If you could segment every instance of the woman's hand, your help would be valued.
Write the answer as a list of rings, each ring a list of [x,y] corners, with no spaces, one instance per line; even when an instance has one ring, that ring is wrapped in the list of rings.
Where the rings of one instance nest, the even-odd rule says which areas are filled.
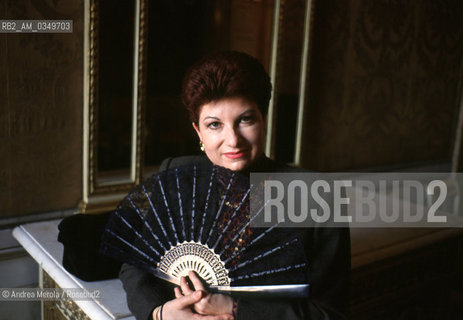
[[[185,277],[181,277],[180,282],[181,292],[179,288],[174,289],[176,298],[180,298],[184,296],[182,295],[189,296],[197,292],[199,289],[203,294],[201,299],[193,304],[193,308],[198,314],[207,315],[226,315],[230,316],[230,319],[233,319],[232,313],[233,305],[233,298],[227,295],[219,294],[215,294],[207,292],[203,284],[198,276],[194,272],[190,271],[189,273],[189,277],[193,285],[196,292],[191,289],[186,280]]]
[[[177,297],[177,298],[169,301],[164,304],[161,310],[162,312],[162,320],[180,320],[184,319],[203,320],[233,320],[233,316],[228,314],[208,315],[204,315],[198,314],[193,312],[192,307],[195,304],[201,301],[204,297],[205,293],[201,291],[195,291],[191,293],[192,294]]]

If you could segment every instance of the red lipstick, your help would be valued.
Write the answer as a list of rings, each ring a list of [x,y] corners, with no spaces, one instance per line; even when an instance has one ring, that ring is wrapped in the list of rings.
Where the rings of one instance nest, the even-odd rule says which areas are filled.
[[[237,159],[243,157],[244,153],[243,151],[238,151],[240,152],[231,152],[223,154],[228,158],[231,159]]]

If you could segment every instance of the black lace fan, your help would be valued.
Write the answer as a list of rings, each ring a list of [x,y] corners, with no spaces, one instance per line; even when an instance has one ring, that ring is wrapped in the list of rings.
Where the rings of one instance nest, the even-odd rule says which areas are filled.
[[[249,196],[252,187],[247,176],[210,164],[192,165],[172,169],[156,174],[132,190],[121,202],[117,209],[112,213],[103,235],[101,249],[104,254],[136,266],[159,277],[177,284],[180,276],[186,276],[189,270],[193,270],[208,283],[211,290],[220,292],[257,293],[293,296],[306,296],[308,292],[308,267],[302,243],[294,233],[287,229],[273,227],[267,228],[251,228],[252,219],[249,214]]]

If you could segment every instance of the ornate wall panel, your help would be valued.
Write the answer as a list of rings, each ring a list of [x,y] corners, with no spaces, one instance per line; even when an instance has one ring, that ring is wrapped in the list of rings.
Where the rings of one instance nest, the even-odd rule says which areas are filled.
[[[23,1],[8,0],[0,2],[1,19],[66,19],[73,20],[73,34],[0,34],[0,136],[0,217],[14,216],[76,207],[78,201],[81,197],[82,144],[83,60],[82,39],[83,29],[83,1],[58,2],[45,0]]]
[[[339,1],[315,1],[307,107],[302,156],[303,167],[319,170],[346,170],[448,160],[452,146],[457,108],[459,72],[463,56],[463,30],[460,25],[463,20],[463,4],[456,0],[434,1],[355,0]]]

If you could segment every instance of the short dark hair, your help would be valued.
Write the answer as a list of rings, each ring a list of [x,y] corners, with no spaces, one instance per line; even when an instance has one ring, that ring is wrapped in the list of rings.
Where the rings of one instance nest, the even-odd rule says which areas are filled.
[[[182,85],[182,101],[189,113],[191,121],[198,124],[200,107],[210,102],[227,98],[242,97],[256,104],[264,118],[267,113],[272,87],[269,76],[262,65],[256,58],[244,53],[233,51],[225,51],[212,54],[202,59],[192,66],[187,72]]]

